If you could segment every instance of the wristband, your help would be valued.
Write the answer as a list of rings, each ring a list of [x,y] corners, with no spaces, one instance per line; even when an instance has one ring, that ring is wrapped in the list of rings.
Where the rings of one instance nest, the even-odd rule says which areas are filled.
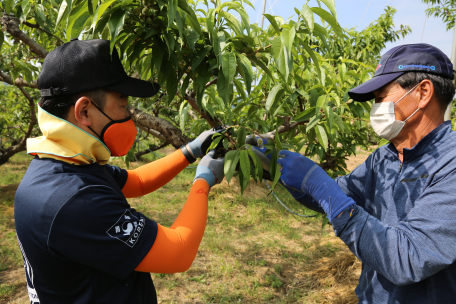
[[[186,146],[187,145],[184,145],[180,147],[180,149],[184,155],[187,160],[188,160],[190,164],[194,163],[196,160],[196,158],[192,156],[192,155],[188,150]]]

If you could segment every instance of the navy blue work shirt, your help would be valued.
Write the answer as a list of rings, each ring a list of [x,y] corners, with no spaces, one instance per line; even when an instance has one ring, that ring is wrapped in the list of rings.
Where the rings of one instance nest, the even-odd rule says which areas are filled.
[[[53,159],[41,159],[36,157],[31,163],[16,193],[15,202],[15,220],[18,240],[23,256],[29,296],[31,303],[54,303],[77,304],[106,303],[157,303],[156,293],[150,274],[134,271],[152,247],[157,234],[157,224],[130,207],[121,190],[127,179],[128,173],[120,168],[96,163],[88,165],[73,165]]]
[[[401,303],[456,303],[456,132],[452,131],[450,121],[443,123],[426,136],[414,147],[403,151],[403,163],[399,161],[397,149],[391,144],[381,147],[371,154],[365,162],[348,175],[338,178],[337,182],[342,190],[357,203],[349,208],[339,217],[333,220],[333,226],[336,233],[362,262],[362,271],[358,285],[355,291],[360,303]],[[351,218],[348,211],[354,209]]]

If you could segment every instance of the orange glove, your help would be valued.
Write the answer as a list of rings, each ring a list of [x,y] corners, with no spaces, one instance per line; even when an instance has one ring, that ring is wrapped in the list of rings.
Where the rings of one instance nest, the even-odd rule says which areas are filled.
[[[166,184],[176,176],[180,172],[190,164],[180,149],[163,158],[142,166],[134,170],[127,170],[128,174],[128,179],[122,190],[123,193],[126,198],[139,197],[154,191]]]
[[[149,252],[135,270],[142,272],[167,273],[183,272],[189,269],[194,259],[203,236],[207,220],[208,206],[208,198],[209,184],[204,180],[196,180],[191,189],[190,193],[186,202],[178,217],[169,229],[158,224],[158,230],[155,242]]]

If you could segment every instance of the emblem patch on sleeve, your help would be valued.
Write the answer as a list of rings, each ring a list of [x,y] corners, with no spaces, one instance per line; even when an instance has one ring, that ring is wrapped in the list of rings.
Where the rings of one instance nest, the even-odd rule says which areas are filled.
[[[119,219],[107,232],[108,235],[121,241],[127,245],[132,248],[136,243],[143,230],[145,225],[145,220],[143,216],[139,218],[131,214],[130,210],[127,209],[124,213]]]

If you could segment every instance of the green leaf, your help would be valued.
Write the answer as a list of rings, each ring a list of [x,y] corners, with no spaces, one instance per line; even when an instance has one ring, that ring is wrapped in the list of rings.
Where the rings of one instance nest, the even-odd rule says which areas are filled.
[[[324,214],[322,216],[322,228],[320,229],[324,229],[325,225],[326,225],[330,222],[329,221],[328,217]]]
[[[170,70],[167,79],[166,83],[167,82],[166,86],[168,98],[168,102],[171,102],[175,96],[178,88],[178,81],[176,73],[171,65],[169,65]]]
[[[316,107],[316,114],[315,112],[316,116],[320,111],[320,109],[324,107],[327,101],[327,96],[325,95],[320,95],[317,100]]]
[[[6,14],[10,14],[10,12],[13,7],[15,3],[15,1],[13,0],[6,0],[4,5]]]
[[[235,77],[237,63],[236,61],[236,57],[234,53],[230,53],[226,52],[222,54],[221,59],[222,68],[224,85],[225,88],[229,88],[233,81],[234,75]],[[225,90],[224,95],[225,96],[221,96],[225,103],[228,103],[230,92],[230,90]],[[219,72],[219,76],[220,78],[220,73]],[[220,81],[219,77],[218,81]]]
[[[87,4],[88,6],[88,11],[91,16],[93,16],[94,10],[93,4],[93,0],[88,0]]]
[[[241,127],[240,127],[237,132],[237,141],[238,145],[240,148],[244,147],[245,143],[246,136],[246,132],[245,128]]]
[[[68,42],[73,38],[75,38],[72,34],[73,27],[75,23],[83,14],[87,12],[88,9],[85,3],[81,3],[71,11],[70,15],[68,19],[68,24],[66,30],[67,42]]]
[[[318,140],[325,151],[327,151],[328,145],[328,138],[325,129],[322,125],[317,125],[317,126],[315,129]]]
[[[249,180],[250,178],[250,162],[248,152],[247,150],[241,150],[240,153],[240,168],[245,178]]]
[[[275,63],[276,62],[278,70],[282,75],[284,78],[286,82],[287,80],[289,75],[292,67],[292,61],[289,59],[292,59],[288,56],[288,52],[285,45],[282,42],[282,41],[281,37],[277,36],[273,38],[272,45],[272,52]]]
[[[277,23],[277,20],[276,22],[275,17],[269,14],[264,14],[264,15],[268,20],[275,30],[278,35],[282,34],[281,33],[279,26]]]
[[[179,124],[181,131],[184,131],[185,126],[187,119],[187,115],[189,107],[189,104],[185,101],[182,103],[181,103],[179,111]]]
[[[339,24],[333,16],[325,10],[321,8],[315,7],[311,7],[312,11],[318,15],[323,19],[330,24],[335,33],[341,38],[345,37],[344,36],[343,31]]]
[[[300,113],[300,114],[293,118],[293,121],[298,122],[300,122],[305,121],[309,119],[314,115],[315,107],[311,107]]]
[[[334,0],[319,0],[322,2],[327,6],[331,13],[334,17],[336,20],[337,18],[337,14],[335,6],[335,4]]]
[[[1,50],[4,40],[4,36],[3,31],[0,31],[0,50]]]
[[[172,33],[172,31],[167,31],[169,32],[164,33],[163,37],[168,47],[168,58],[171,58],[171,54],[175,53],[174,52],[174,45],[175,41],[174,37]]]
[[[183,32],[185,32],[185,36],[188,44],[191,49],[193,50],[195,47],[195,42],[199,39],[200,35],[197,31],[192,28],[188,28]]]
[[[249,17],[242,5],[236,2],[224,2],[224,3],[216,9],[219,13],[223,8],[228,7],[228,10],[232,9],[239,13],[240,16],[242,21],[243,25],[247,32],[247,35],[250,35],[250,24]]]
[[[177,13],[178,1],[176,0],[168,0],[168,8],[167,12],[168,22],[168,29],[172,25],[175,18],[175,14]]]
[[[193,72],[194,73],[200,64],[201,63],[212,48],[211,46],[207,45],[202,49],[200,50],[193,56],[192,61],[191,67]]]
[[[279,134],[278,133],[278,128],[276,128],[275,137],[274,137],[277,149],[280,151],[281,150],[283,150],[283,147],[281,143]]]
[[[276,84],[271,90],[267,98],[265,107],[267,112],[268,112],[275,107],[276,104],[283,94],[284,93],[284,89],[283,89],[281,84]]]
[[[236,53],[236,55],[239,59],[238,64],[242,69],[244,72],[245,79],[244,80],[248,94],[252,93],[251,92],[251,86],[253,79],[253,69],[250,61],[247,57],[242,54]]]
[[[243,28],[241,24],[238,19],[231,14],[227,12],[223,11],[221,11],[219,15],[220,17],[224,17],[225,19],[228,23],[230,27],[236,34],[240,36],[243,35]]]
[[[389,144],[389,141],[385,139],[382,138],[379,142],[378,145],[378,147],[380,147],[384,145]]]
[[[110,0],[102,2],[102,4],[98,6],[93,16],[93,20],[91,28],[95,29],[98,22],[101,17],[106,10],[110,5],[116,1],[117,0]],[[87,10],[88,10],[87,6],[86,9]],[[85,4],[83,3],[82,3],[83,5]]]
[[[31,9],[32,5],[32,1],[27,0],[23,0],[21,5],[22,9],[22,13],[20,17],[20,22],[23,22],[27,20],[27,17]]]
[[[310,130],[319,122],[321,117],[320,112],[319,114],[312,117],[308,124],[306,128],[306,133],[310,132],[308,131]]]
[[[214,35],[215,23],[215,16],[216,10],[212,8],[208,10],[206,16],[206,23],[209,34],[210,32],[210,36],[212,39]]]
[[[254,56],[250,57],[249,57],[252,61],[266,73],[270,78],[272,80],[275,82],[275,79],[272,74],[268,67],[260,60],[256,59],[256,57]]]
[[[261,183],[263,179],[263,166],[261,161],[258,155],[257,154],[253,153],[257,160],[257,166],[258,164],[257,171],[257,175],[260,182]]]
[[[291,58],[291,51],[293,47],[294,38],[296,33],[296,31],[294,27],[290,28],[292,29],[285,29],[285,28],[282,30],[281,39],[282,44],[286,47],[288,56],[288,58]]]
[[[113,12],[110,17],[108,22],[108,26],[111,34],[110,50],[111,54],[116,42],[116,39],[120,31],[122,30],[124,23],[126,12],[127,11],[123,8],[119,8]]]
[[[312,33],[314,29],[314,19],[313,12],[310,7],[306,4],[305,3],[300,13]]]
[[[239,171],[239,175],[238,175],[241,187],[241,195],[242,195],[249,183],[250,177],[250,176],[245,177],[242,171]]]
[[[238,150],[234,150],[230,151],[225,155],[224,170],[225,177],[228,183],[229,183],[235,171],[235,170],[240,158],[240,151]]]
[[[334,119],[334,113],[331,106],[327,106],[325,107],[324,107],[326,118],[328,122],[329,131],[330,130],[332,130],[332,127]]]
[[[335,114],[334,115],[334,121],[338,127],[340,132],[342,132],[346,129],[345,128],[342,118],[339,115]]]
[[[302,42],[302,46],[310,56],[312,59],[314,66],[315,64],[315,69],[320,79],[322,78],[319,62],[315,54],[311,48],[305,43],[307,42]]]
[[[207,153],[211,150],[215,149],[218,145],[223,138],[224,140],[224,136],[219,136],[215,138],[211,143],[206,152]]]
[[[178,7],[180,8],[187,13],[187,16],[190,20],[194,29],[201,35],[202,33],[201,27],[199,23],[198,19],[194,12],[188,5],[187,0],[178,0]]]

